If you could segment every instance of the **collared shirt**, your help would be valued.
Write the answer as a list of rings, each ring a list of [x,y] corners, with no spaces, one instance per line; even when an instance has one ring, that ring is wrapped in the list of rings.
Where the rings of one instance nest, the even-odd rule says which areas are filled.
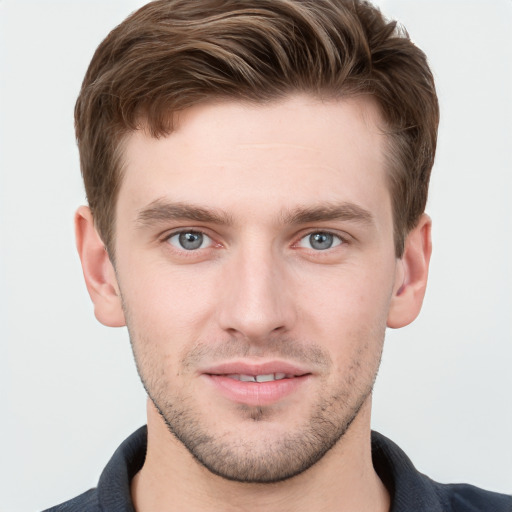
[[[372,456],[375,469],[391,495],[392,506],[390,512],[512,512],[512,496],[489,492],[467,484],[440,484],[418,472],[403,451],[391,441],[377,432],[372,432]],[[130,489],[130,481],[141,468],[145,459],[147,440],[147,427],[141,427],[118,448],[102,473],[97,487],[63,504],[50,508],[45,512],[135,512],[131,498]]]

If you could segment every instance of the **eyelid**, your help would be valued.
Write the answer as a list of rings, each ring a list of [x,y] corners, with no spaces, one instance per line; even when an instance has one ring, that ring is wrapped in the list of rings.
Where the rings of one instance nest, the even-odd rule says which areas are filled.
[[[160,241],[166,243],[176,250],[188,254],[217,247],[223,247],[223,244],[217,241],[215,236],[209,233],[209,229],[202,227],[179,227],[166,232],[159,236]],[[315,252],[326,252],[339,246],[349,244],[353,241],[352,237],[344,232],[340,232],[334,229],[324,228],[310,228],[304,230],[294,238],[296,241],[292,243],[291,248],[298,248],[301,241],[315,233],[323,233],[331,235],[339,240],[341,242],[334,246],[323,251],[314,249],[309,249]],[[172,237],[184,233],[199,233],[210,240],[207,247],[204,247],[193,250],[189,250],[175,246],[169,242]]]
[[[177,249],[191,252],[199,250],[208,248],[211,244],[212,240],[209,236],[204,233],[196,231],[190,230],[184,230],[186,231],[176,232],[172,234],[167,238],[167,242]],[[179,237],[183,234],[197,234],[202,236],[202,240],[200,246],[194,249],[187,249],[179,245]],[[177,237],[177,242],[175,245],[172,240]]]
[[[295,247],[300,247],[300,242],[313,234],[319,233],[328,234],[339,239],[340,243],[328,249],[324,249],[327,251],[336,247],[350,243],[350,236],[335,230],[329,229],[313,228],[301,233],[297,240],[292,246]],[[323,252],[321,251],[315,250],[315,252]]]
[[[159,236],[159,240],[164,243],[168,244],[172,249],[180,252],[189,254],[217,247],[221,247],[223,245],[216,241],[215,237],[210,233],[208,229],[203,228],[191,227],[179,227],[166,232]],[[202,235],[210,241],[207,246],[192,250],[188,250],[184,248],[177,245],[172,244],[170,241],[172,238],[183,233],[197,233]]]

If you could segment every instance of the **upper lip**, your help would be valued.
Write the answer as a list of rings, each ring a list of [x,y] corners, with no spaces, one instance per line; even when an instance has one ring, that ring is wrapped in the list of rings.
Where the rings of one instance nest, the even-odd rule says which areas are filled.
[[[201,373],[209,375],[234,375],[238,374],[243,375],[266,375],[278,373],[283,373],[287,375],[297,376],[301,376],[312,373],[310,371],[290,362],[282,361],[254,362],[242,361],[223,362],[222,363],[202,369]]]

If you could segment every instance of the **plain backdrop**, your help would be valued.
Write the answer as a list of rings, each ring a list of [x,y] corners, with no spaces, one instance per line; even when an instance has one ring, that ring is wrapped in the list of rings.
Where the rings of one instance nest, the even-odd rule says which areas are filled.
[[[72,220],[76,206],[85,203],[73,130],[73,107],[83,75],[97,45],[115,25],[144,2],[103,0],[49,1],[0,0],[0,425],[2,442],[0,472],[0,510],[12,512],[40,510],[69,498],[95,485],[99,474],[119,443],[145,421],[145,396],[135,371],[125,329],[107,329],[95,321],[74,246]],[[419,470],[442,482],[465,481],[497,491],[512,492],[512,207],[512,0],[381,0],[382,11],[404,23],[416,43],[427,52],[436,77],[442,112],[437,162],[434,168],[428,210],[433,219],[434,250],[430,282],[422,314],[412,326],[388,333],[383,361],[375,391],[373,427],[393,439],[407,452]]]

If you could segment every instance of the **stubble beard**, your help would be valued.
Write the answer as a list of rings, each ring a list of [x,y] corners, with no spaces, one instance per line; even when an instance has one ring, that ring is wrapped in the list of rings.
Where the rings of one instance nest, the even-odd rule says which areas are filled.
[[[310,414],[300,426],[276,438],[262,436],[258,441],[246,439],[242,430],[234,436],[232,432],[211,434],[193,395],[172,393],[173,388],[168,382],[163,367],[157,368],[153,359],[137,352],[139,347],[150,346],[142,339],[135,340],[129,332],[138,372],[147,393],[169,430],[199,463],[212,473],[228,480],[244,483],[275,483],[291,478],[309,469],[342,439],[371,395],[380,362],[381,351],[370,361],[363,362],[365,351],[369,350],[368,343],[363,344],[347,372],[328,396],[319,399]],[[252,407],[240,405],[239,412],[245,421],[258,423],[263,431],[275,412],[271,407]],[[242,349],[238,340],[235,349],[239,355],[247,355],[251,349],[249,345]],[[293,341],[286,340],[278,346],[293,347]],[[279,349],[279,355],[288,356],[286,349]],[[209,351],[209,347],[203,344],[199,349]],[[329,361],[329,355],[322,353],[322,357]],[[189,363],[195,358],[190,355]],[[220,350],[225,354],[229,350]]]

